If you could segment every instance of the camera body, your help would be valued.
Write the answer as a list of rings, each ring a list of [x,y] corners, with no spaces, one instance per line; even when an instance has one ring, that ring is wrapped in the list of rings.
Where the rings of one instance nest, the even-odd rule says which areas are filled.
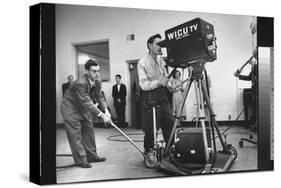
[[[172,28],[165,31],[165,40],[160,42],[159,45],[167,48],[167,65],[173,67],[179,67],[184,68],[194,63],[200,63],[211,62],[217,59],[217,51],[216,38],[214,34],[214,26],[211,24],[199,18],[196,18],[192,20]]]

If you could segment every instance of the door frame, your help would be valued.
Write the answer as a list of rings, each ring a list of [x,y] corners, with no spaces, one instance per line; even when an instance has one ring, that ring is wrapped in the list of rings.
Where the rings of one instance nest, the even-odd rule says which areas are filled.
[[[134,108],[136,103],[135,102],[133,98],[134,93],[132,92],[133,80],[131,80],[131,72],[132,68],[131,65],[132,65],[135,67],[137,67],[137,62],[138,64],[139,59],[133,59],[129,60],[126,60],[126,61],[128,68],[128,75],[127,84],[129,92],[127,92],[128,94],[128,101],[130,105],[128,105],[128,109],[130,113],[129,115],[131,124],[132,127],[136,128],[135,121],[136,121],[135,118],[134,112],[135,112]]]

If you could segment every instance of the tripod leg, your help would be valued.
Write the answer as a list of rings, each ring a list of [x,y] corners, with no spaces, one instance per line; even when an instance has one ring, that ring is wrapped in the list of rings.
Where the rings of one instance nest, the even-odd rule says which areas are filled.
[[[207,136],[206,132],[205,119],[206,119],[204,105],[203,96],[201,91],[202,85],[202,83],[200,79],[198,79],[196,83],[196,85],[195,90],[198,96],[196,99],[197,99],[197,103],[199,112],[199,118],[202,130],[203,136],[203,142],[205,150],[205,157],[207,163],[209,160],[209,154],[208,149]]]
[[[172,143],[172,139],[173,139],[176,128],[179,123],[179,121],[178,114],[176,118],[171,132],[170,135],[168,142],[166,145],[164,152],[164,156],[166,156],[167,155]],[[182,114],[182,111],[184,107],[185,103],[187,97],[193,81],[193,79],[191,79],[184,92],[184,98],[181,104],[181,106],[179,114]]]
[[[223,151],[226,151],[226,146],[224,142],[221,134],[219,129],[218,128],[217,123],[215,117],[214,111],[213,111],[209,97],[207,93],[207,90],[204,84],[202,84],[202,89],[204,98],[207,104],[208,109],[209,109],[212,125],[216,130],[217,133],[220,141],[223,148]]]
[[[210,112],[208,108],[208,107],[204,110],[206,110],[206,114],[208,115],[209,126],[211,129],[212,140],[213,154],[210,156],[212,156],[211,160],[214,162],[212,162],[213,164],[216,160],[217,155],[216,157],[217,148],[216,145],[216,140],[214,126],[212,121]],[[203,76],[203,80],[205,77],[205,83],[202,84],[202,88],[203,87],[205,86],[206,92],[204,93],[203,91],[203,95],[207,95],[209,99],[210,95],[209,86],[209,82],[207,72],[207,71],[204,67]]]
[[[210,129],[211,127],[212,141],[213,152],[212,152],[213,154],[211,155],[212,159],[211,157],[212,162],[210,163],[214,163],[216,160],[216,156],[217,158],[216,153],[217,152],[216,143],[215,132],[213,124],[212,125],[210,114],[208,110],[206,110],[206,114],[207,112],[209,119],[208,117],[209,125]]]

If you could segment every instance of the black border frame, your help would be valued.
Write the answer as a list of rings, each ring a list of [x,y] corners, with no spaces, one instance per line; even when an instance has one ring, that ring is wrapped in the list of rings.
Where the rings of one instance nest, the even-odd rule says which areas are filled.
[[[40,121],[39,119],[40,115],[39,105],[40,95],[39,87],[40,88],[39,80],[40,74],[40,67],[38,63],[40,60],[40,50],[39,52],[40,46],[40,5],[35,5],[30,7],[30,15],[29,19],[30,23],[30,35],[29,33],[30,41],[30,76],[29,80],[30,84],[30,125],[29,129],[30,133],[30,139],[29,148],[30,146],[29,155],[30,155],[29,159],[30,177],[30,181],[39,184],[40,182],[40,125],[39,127]]]
[[[30,7],[30,181],[39,184],[56,184],[56,109],[56,84],[56,68],[55,23],[55,4],[49,4],[44,3],[36,5]]]
[[[258,118],[259,116],[258,123],[258,171],[273,170],[274,168],[274,160],[271,160],[270,155],[271,157],[271,126],[270,124],[273,119],[271,119],[270,109],[273,105],[270,100],[272,91],[268,88],[272,87],[264,84],[269,80],[272,79],[267,77],[271,75],[262,76],[265,74],[259,74],[264,70],[258,65],[258,96],[259,104],[261,104],[262,97],[268,99],[268,103],[261,105],[259,105],[258,109]],[[257,47],[274,47],[274,19],[270,17],[257,17]],[[269,63],[267,68],[269,69],[272,67]],[[273,82],[273,80],[270,81]]]

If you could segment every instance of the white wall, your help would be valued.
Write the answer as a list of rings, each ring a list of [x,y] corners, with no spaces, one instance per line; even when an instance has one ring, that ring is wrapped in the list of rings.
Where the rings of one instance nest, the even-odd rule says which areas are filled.
[[[211,63],[207,63],[207,69],[211,79],[211,98],[218,120],[226,120],[230,114],[234,118],[242,109],[242,100],[241,89],[244,85],[239,83],[233,75],[236,69],[242,65],[250,56],[252,52],[252,40],[249,27],[253,17],[249,16],[239,16],[216,14],[205,14],[175,11],[166,11],[100,7],[88,6],[56,5],[56,45],[57,107],[57,124],[62,122],[59,106],[62,97],[61,86],[66,80],[67,75],[72,74],[76,76],[76,56],[73,44],[84,42],[97,41],[109,39],[110,67],[110,73],[111,77],[110,82],[103,82],[103,88],[110,107],[114,110],[111,95],[111,87],[115,82],[114,78],[115,74],[121,74],[123,83],[129,86],[130,84],[128,67],[126,61],[133,59],[139,59],[147,52],[146,43],[148,37],[159,32],[164,38],[164,31],[170,28],[195,18],[199,17],[213,24],[215,28],[215,33],[217,37],[218,53],[218,57],[216,61]],[[187,105],[188,118],[191,118],[194,114],[194,96],[191,91]],[[126,41],[126,35],[135,33],[135,41]],[[130,122],[130,106],[128,103],[126,115],[128,121]],[[130,98],[130,88],[127,88],[128,92],[127,103]]]

